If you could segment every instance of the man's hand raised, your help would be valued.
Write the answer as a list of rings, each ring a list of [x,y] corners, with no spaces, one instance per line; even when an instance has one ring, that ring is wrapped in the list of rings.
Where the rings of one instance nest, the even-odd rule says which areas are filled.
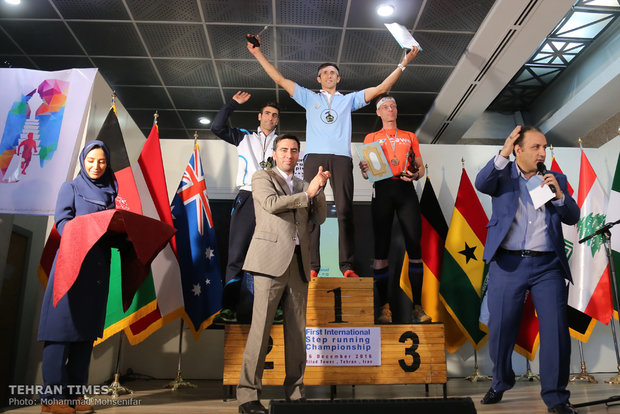
[[[508,159],[510,155],[514,149],[514,143],[519,136],[520,136],[521,126],[517,125],[506,139],[502,149],[499,154]]]
[[[309,199],[313,199],[326,184],[328,179],[331,177],[331,173],[328,171],[323,171],[323,167],[320,165],[317,175],[313,178],[308,187],[306,191]]]
[[[237,91],[237,93],[231,98],[239,104],[242,104],[246,102],[250,99],[251,95],[249,93],[241,91]]]

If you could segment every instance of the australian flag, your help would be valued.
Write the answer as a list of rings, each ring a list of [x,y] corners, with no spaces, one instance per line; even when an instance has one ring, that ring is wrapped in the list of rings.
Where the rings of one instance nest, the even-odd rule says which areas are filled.
[[[195,144],[193,153],[183,175],[181,182],[173,199],[171,207],[174,225],[177,230],[176,236],[178,256],[180,266],[185,307],[185,311],[191,323],[190,327],[195,337],[199,336],[200,331],[211,324],[213,316],[221,309],[222,283],[216,247],[216,238],[199,151],[199,145]]]

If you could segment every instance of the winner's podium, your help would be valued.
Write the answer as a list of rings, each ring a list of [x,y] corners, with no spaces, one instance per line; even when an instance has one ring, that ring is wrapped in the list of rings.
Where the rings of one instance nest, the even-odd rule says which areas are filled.
[[[428,384],[443,384],[443,393],[445,399],[447,378],[444,345],[444,327],[442,323],[395,325],[375,325],[373,310],[373,278],[315,278],[310,283],[308,292],[306,342],[307,364],[304,379],[306,385],[425,384],[428,393]],[[225,327],[225,351],[223,385],[230,387],[228,392],[232,397],[232,387],[238,383],[244,350],[250,325],[230,324]],[[285,378],[283,325],[273,325],[270,338],[270,348],[267,355],[262,381],[263,385],[282,385]]]

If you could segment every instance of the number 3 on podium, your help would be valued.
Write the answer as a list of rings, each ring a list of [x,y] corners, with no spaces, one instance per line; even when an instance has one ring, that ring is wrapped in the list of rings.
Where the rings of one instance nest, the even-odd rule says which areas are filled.
[[[411,331],[406,331],[399,337],[399,342],[404,343],[408,340],[411,340],[412,346],[405,348],[405,355],[409,355],[413,358],[411,364],[407,364],[403,358],[398,361],[402,370],[406,372],[414,372],[420,367],[421,359],[419,354],[415,352],[417,350],[419,343],[419,338],[417,334]]]

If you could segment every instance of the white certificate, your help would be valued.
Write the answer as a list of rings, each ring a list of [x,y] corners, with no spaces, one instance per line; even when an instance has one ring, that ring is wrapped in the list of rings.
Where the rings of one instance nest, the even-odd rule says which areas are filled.
[[[385,25],[390,32],[402,48],[408,49],[412,49],[414,47],[418,47],[421,52],[422,48],[419,44],[414,38],[406,27],[400,24],[396,23],[385,23]]]
[[[541,185],[543,181],[542,176],[536,175],[529,179],[526,185],[533,203],[534,208],[538,209],[548,201],[555,198],[555,193],[552,192],[550,188],[547,184]]]

